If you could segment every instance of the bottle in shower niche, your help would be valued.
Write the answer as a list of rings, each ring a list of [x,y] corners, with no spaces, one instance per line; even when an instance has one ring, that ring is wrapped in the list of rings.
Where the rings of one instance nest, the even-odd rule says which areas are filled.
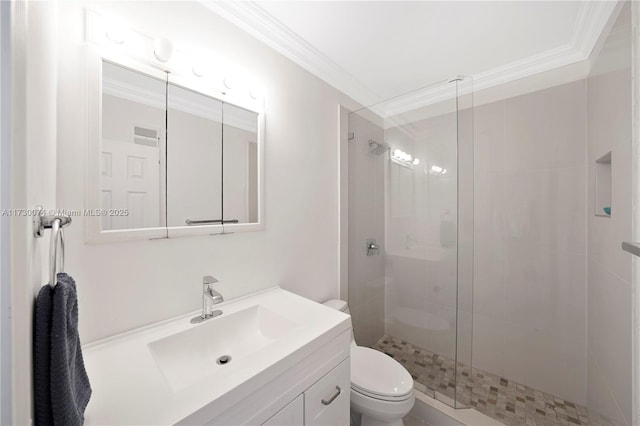
[[[447,209],[441,217],[440,230],[440,242],[442,247],[455,247],[456,243],[456,224],[454,218],[449,209]]]

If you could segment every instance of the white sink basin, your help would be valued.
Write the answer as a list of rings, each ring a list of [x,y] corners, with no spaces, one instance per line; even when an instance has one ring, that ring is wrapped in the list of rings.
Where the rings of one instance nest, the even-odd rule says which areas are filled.
[[[236,312],[222,315],[208,320],[193,328],[171,335],[148,344],[150,351],[174,393],[202,380],[208,380],[218,372],[227,372],[242,363],[251,362],[249,358],[257,356],[261,350],[276,343],[299,325],[262,306],[258,305]]]
[[[85,413],[85,425],[133,425],[203,424],[232,408],[246,397],[313,355],[338,336],[349,336],[349,316],[276,287],[215,305],[223,314],[196,325],[189,323],[198,311],[83,346],[84,359],[94,392]],[[216,364],[218,358],[225,355],[231,356],[231,360],[224,365]]]

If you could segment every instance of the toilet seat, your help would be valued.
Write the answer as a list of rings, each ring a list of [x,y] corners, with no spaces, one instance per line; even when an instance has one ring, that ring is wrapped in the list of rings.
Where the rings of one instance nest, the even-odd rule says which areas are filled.
[[[351,346],[351,387],[353,391],[375,399],[387,401],[403,401],[413,396],[413,379],[406,369],[398,362],[389,356],[379,351],[370,348],[358,346]]]

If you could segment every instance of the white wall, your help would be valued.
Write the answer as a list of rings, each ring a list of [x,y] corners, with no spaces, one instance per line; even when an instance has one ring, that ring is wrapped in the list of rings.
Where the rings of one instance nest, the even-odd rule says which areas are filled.
[[[10,112],[11,94],[11,45],[11,23],[10,14],[11,10],[9,2],[1,2],[0,7],[0,208],[4,209],[10,207],[10,165],[11,117]],[[6,217],[0,217],[0,424],[11,424],[11,348],[10,293],[10,219]]]
[[[473,353],[473,366],[580,404],[586,403],[586,200],[585,82],[582,80],[481,106],[475,109],[475,239]]]
[[[152,36],[165,36],[177,43],[190,43],[210,49],[251,71],[266,87],[266,231],[219,236],[91,245],[84,244],[84,224],[82,218],[77,218],[66,233],[67,270],[78,282],[81,337],[84,343],[197,309],[201,300],[201,277],[206,274],[215,275],[221,282],[217,287],[227,300],[275,284],[315,300],[322,300],[338,296],[339,270],[338,241],[338,165],[336,105],[340,103],[353,109],[357,106],[353,101],[240,30],[195,3],[143,2],[114,2],[97,4],[95,8],[124,17],[130,25]],[[84,201],[85,132],[86,120],[83,101],[81,46],[83,39],[83,17],[80,3],[60,4],[59,104],[65,106],[59,115],[58,186],[58,208],[82,208]]]
[[[32,208],[38,204],[51,208],[55,203],[56,113],[57,7],[55,3],[33,2],[12,2],[12,39],[11,160],[11,207],[16,208]],[[30,216],[11,217],[11,330],[12,336],[11,359],[12,387],[12,424],[28,425],[31,421],[32,364],[31,360],[32,322],[34,297],[41,286],[47,281],[49,232],[41,239],[34,239]]]
[[[614,420],[616,424],[631,424],[632,404],[631,385],[632,355],[631,310],[631,255],[621,250],[620,242],[630,240],[632,235],[632,195],[631,90],[631,27],[630,6],[628,3],[622,10],[615,25],[594,62],[587,82],[588,200],[588,340],[587,403],[590,408]],[[594,161],[611,151],[611,218],[594,216]]]

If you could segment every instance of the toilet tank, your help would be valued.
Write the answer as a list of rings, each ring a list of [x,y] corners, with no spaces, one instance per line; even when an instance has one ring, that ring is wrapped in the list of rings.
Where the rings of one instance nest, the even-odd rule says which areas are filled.
[[[323,303],[324,305],[337,310],[350,314],[347,302],[342,300],[335,299],[331,299]]]
[[[332,299],[322,303],[326,306],[340,311],[350,315],[350,313],[347,302],[342,300]],[[351,343],[354,347],[356,344],[353,332],[353,324],[350,318],[351,334]]]

